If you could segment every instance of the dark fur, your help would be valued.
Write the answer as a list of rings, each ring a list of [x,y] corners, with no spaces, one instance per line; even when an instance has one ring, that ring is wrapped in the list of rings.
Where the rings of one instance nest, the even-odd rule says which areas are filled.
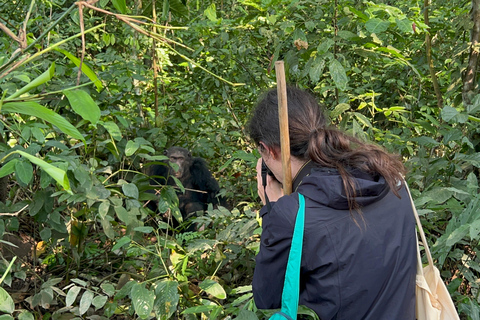
[[[206,161],[202,158],[194,157],[186,149],[177,147],[171,147],[165,153],[168,157],[173,153],[177,154],[181,153],[185,159],[182,164],[183,168],[180,168],[183,173],[179,178],[185,188],[193,190],[186,190],[184,194],[179,190],[177,193],[179,200],[179,208],[184,220],[191,216],[194,213],[198,211],[205,211],[209,203],[216,205],[224,205],[224,200],[218,197],[220,189],[218,183],[208,168]],[[148,174],[153,178],[150,184],[163,185],[169,185],[176,186],[174,179],[171,177],[176,174],[170,165],[161,165],[155,164],[149,167]],[[196,190],[205,191],[206,193],[191,191]]]

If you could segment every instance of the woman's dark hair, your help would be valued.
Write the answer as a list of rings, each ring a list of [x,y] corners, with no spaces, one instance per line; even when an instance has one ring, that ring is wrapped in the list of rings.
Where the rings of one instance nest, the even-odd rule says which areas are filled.
[[[358,169],[364,172],[383,176],[392,191],[399,197],[399,182],[403,183],[403,176],[406,170],[402,162],[376,145],[362,141],[331,126],[323,106],[319,105],[313,95],[296,87],[288,86],[287,94],[290,147],[291,155],[303,160],[311,160],[324,167],[337,169],[342,178],[346,196],[351,210],[360,210],[355,200],[355,189],[354,180],[348,172],[353,169]],[[262,96],[252,115],[247,128],[250,136],[258,146],[261,142],[270,147],[280,147],[280,130],[278,118],[278,102],[276,89],[271,89]]]

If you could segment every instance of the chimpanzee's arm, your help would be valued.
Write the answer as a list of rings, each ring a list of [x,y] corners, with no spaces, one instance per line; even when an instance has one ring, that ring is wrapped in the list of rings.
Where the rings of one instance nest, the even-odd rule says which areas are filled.
[[[190,170],[192,181],[194,188],[200,190],[208,192],[207,204],[208,203],[218,204],[218,201],[216,197],[220,189],[218,183],[208,168],[206,163],[204,159],[200,158],[193,158],[192,163]]]

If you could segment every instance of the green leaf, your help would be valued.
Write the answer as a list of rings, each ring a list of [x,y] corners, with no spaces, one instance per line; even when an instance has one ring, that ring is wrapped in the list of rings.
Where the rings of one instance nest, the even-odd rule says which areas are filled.
[[[180,297],[178,293],[178,281],[165,280],[156,283],[157,285],[155,289],[156,300],[155,301],[155,308],[160,315],[165,319],[169,319],[177,309],[178,302]]]
[[[46,227],[44,227],[40,232],[40,236],[43,241],[49,241],[51,239],[52,233],[50,228]]]
[[[108,213],[110,207],[110,203],[107,201],[102,201],[99,206],[98,211],[99,214],[102,219],[104,219]]]
[[[206,279],[199,284],[199,287],[205,291],[206,292],[219,299],[225,299],[226,297],[226,293],[222,286],[218,283],[215,281],[211,279]]]
[[[53,77],[55,70],[55,63],[53,62],[49,68],[49,69],[35,79],[19,90],[10,96],[6,98],[6,100],[10,100],[15,98],[18,97],[24,93],[29,91],[34,88],[48,81]]]
[[[9,155],[17,153],[26,158],[46,172],[60,184],[68,193],[73,194],[71,190],[69,181],[66,172],[61,169],[54,166],[44,161],[25,152],[17,150],[10,153]]]
[[[209,312],[212,310],[213,310],[218,307],[217,305],[213,304],[211,305],[205,305],[192,307],[188,308],[183,311],[182,310],[182,314],[187,314],[202,313]]]
[[[25,310],[23,311],[17,316],[18,320],[34,320],[34,317],[32,313],[28,311]]]
[[[97,310],[103,307],[107,301],[108,299],[108,297],[103,295],[98,295],[92,300],[92,304],[95,308],[95,310]]]
[[[309,76],[312,83],[316,83],[319,81],[324,69],[325,65],[325,60],[321,58],[317,57],[316,57],[312,63],[312,64],[309,70]]]
[[[151,312],[152,312],[155,298],[154,292],[147,289],[144,284],[139,283],[135,283],[132,288],[131,293],[131,297],[135,312],[141,319],[145,319],[149,317]]]
[[[396,22],[398,29],[405,33],[414,33],[412,25],[412,21],[411,21],[407,18],[401,19],[403,20],[396,19]]]
[[[97,88],[97,91],[100,92],[103,88],[102,82],[99,79],[95,73],[86,63],[82,63],[82,67],[81,70],[94,84]],[[72,54],[65,50],[58,48],[53,49],[63,54],[68,58],[79,68],[80,64],[81,60],[76,57]]]
[[[211,3],[208,8],[204,10],[204,13],[207,18],[211,21],[216,23],[218,21],[216,13],[216,7],[215,3]]]
[[[139,195],[139,191],[137,187],[134,183],[127,183],[122,185],[122,190],[125,195],[126,196],[134,199],[138,199]]]
[[[115,293],[115,287],[110,283],[103,282],[100,286],[105,294],[106,294],[110,297],[112,297]]]
[[[15,167],[15,173],[18,179],[25,184],[29,184],[33,177],[33,167],[31,163],[27,161],[17,161]]]
[[[134,228],[134,232],[135,231],[147,234],[152,233],[154,229],[152,229],[154,228],[149,226],[145,226],[143,227],[138,227]]]
[[[454,108],[449,106],[445,106],[441,111],[441,115],[443,120],[447,122],[448,122],[453,119],[453,118],[459,114],[457,110]]]
[[[9,175],[15,171],[15,166],[18,161],[18,159],[12,159],[0,168],[0,178],[4,177],[8,175]]]
[[[129,213],[124,207],[120,206],[115,206],[114,208],[118,218],[127,225],[128,225],[132,222],[132,218]]]
[[[244,309],[243,310],[242,308],[237,317],[238,319],[247,320],[258,320],[258,318],[256,314],[252,311]]]
[[[125,150],[125,154],[126,156],[130,156],[134,154],[139,148],[140,146],[139,142],[135,141],[129,140],[126,145]]]
[[[129,236],[125,236],[123,237],[117,241],[117,243],[112,247],[111,251],[115,251],[128,244],[131,242],[131,238]]]
[[[105,122],[101,121],[99,121],[100,124],[105,127],[106,131],[107,130],[114,140],[119,141],[122,139],[122,135],[120,130],[118,126],[115,122],[109,121]]]
[[[71,124],[64,118],[58,114],[51,110],[46,108],[35,102],[10,102],[4,104],[1,110],[4,113],[18,113],[28,115],[39,118],[48,122],[56,126],[63,132],[71,136],[72,137],[82,141],[86,144],[86,142],[82,134]]]
[[[67,307],[72,306],[76,299],[82,288],[77,286],[72,286],[67,293],[65,302],[66,306]]]
[[[121,13],[123,14],[127,14],[126,0],[112,0],[112,3],[115,8]]]
[[[101,219],[102,228],[105,233],[106,236],[111,240],[115,238],[115,233],[113,229],[109,219],[107,218],[112,218],[107,216],[106,218]]]
[[[80,315],[82,315],[87,312],[92,303],[94,295],[94,294],[92,291],[86,290],[82,296],[79,306],[79,311]]]
[[[453,231],[452,233],[447,236],[446,241],[446,247],[450,247],[454,245],[464,238],[469,232],[470,230],[470,226],[468,225],[463,225]]]
[[[73,110],[78,114],[85,120],[89,121],[93,124],[96,125],[100,118],[101,112],[99,107],[88,93],[83,90],[64,90],[63,92],[67,98]]]
[[[390,22],[388,21],[384,21],[378,18],[372,18],[365,23],[366,28],[369,32],[377,34],[386,31],[390,25]]]
[[[335,119],[340,115],[351,108],[349,104],[345,103],[339,103],[330,113],[330,117],[331,119]]]
[[[348,79],[345,69],[339,61],[335,59],[334,59],[330,62],[329,69],[330,73],[334,81],[337,88],[343,91],[346,90]]]
[[[471,224],[470,225],[469,235],[471,240],[477,240],[477,238],[480,233],[480,220],[476,220]]]
[[[15,309],[15,305],[13,300],[6,290],[0,287],[0,311],[5,313],[9,313],[9,314],[13,313]]]

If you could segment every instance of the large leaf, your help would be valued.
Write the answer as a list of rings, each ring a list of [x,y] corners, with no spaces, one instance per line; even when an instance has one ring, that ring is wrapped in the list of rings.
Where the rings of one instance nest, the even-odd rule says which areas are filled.
[[[75,301],[82,288],[78,286],[72,286],[67,293],[65,303],[66,307],[72,306]]]
[[[94,297],[94,293],[92,291],[88,290],[86,290],[82,296],[82,297],[79,304],[79,311],[80,315],[82,315],[87,312],[91,305]]]
[[[83,63],[82,62],[82,66],[81,70],[94,84],[97,88],[97,91],[101,91],[103,88],[103,86],[101,82],[95,73],[87,64]],[[76,57],[72,54],[65,50],[58,48],[53,49],[63,54],[68,58],[79,68],[80,64],[81,60]]]
[[[131,292],[131,297],[135,312],[141,319],[145,319],[149,317],[151,312],[152,312],[155,298],[154,292],[147,289],[144,284],[137,283],[133,285]]]
[[[384,21],[378,18],[373,18],[369,20],[365,23],[365,25],[367,30],[372,33],[377,33],[375,34],[381,33],[387,30],[390,24],[390,22],[388,21]]]
[[[155,302],[155,308],[157,313],[161,315],[161,319],[169,319],[172,315],[177,309],[178,302],[180,297],[178,293],[178,282],[176,281],[167,280],[158,282],[155,290],[156,299]]]
[[[33,167],[31,163],[27,161],[17,161],[15,167],[15,172],[18,179],[25,184],[29,184],[33,177]]]
[[[105,127],[106,131],[107,130],[114,140],[119,141],[122,139],[122,134],[118,126],[115,122],[111,121],[103,122],[104,121],[99,121],[100,124]]]
[[[1,178],[10,174],[14,172],[15,170],[16,163],[18,162],[18,159],[13,159],[7,163],[0,168],[0,178]]]
[[[335,59],[334,59],[330,62],[329,69],[330,73],[335,83],[337,88],[343,91],[346,89],[348,81],[348,77],[347,77],[345,69],[339,61]]]
[[[79,131],[70,123],[64,118],[50,109],[46,108],[35,102],[10,102],[4,104],[1,111],[4,113],[18,113],[28,115],[39,118],[48,122],[56,126],[63,132],[73,137],[86,143],[85,139]]]
[[[47,70],[39,76],[22,88],[7,98],[6,100],[13,99],[17,97],[18,97],[24,93],[29,91],[34,88],[48,81],[53,77],[55,70],[55,63],[52,63],[48,70]]]
[[[67,175],[65,171],[50,164],[42,160],[23,151],[18,150],[10,153],[9,155],[16,153],[26,158],[31,162],[37,165],[43,170],[47,173],[59,183],[68,193],[73,194],[70,187],[69,181]]]
[[[85,120],[89,121],[95,125],[99,121],[101,113],[100,109],[90,95],[86,92],[82,90],[65,90],[63,92],[69,101],[71,106],[75,112],[81,116]]]
[[[14,302],[10,295],[9,295],[7,291],[0,287],[0,311],[6,313],[13,313],[13,312],[15,308]]]
[[[226,293],[224,289],[219,283],[215,281],[210,279],[206,279],[199,284],[199,287],[208,293],[219,299],[225,299],[226,297]]]

